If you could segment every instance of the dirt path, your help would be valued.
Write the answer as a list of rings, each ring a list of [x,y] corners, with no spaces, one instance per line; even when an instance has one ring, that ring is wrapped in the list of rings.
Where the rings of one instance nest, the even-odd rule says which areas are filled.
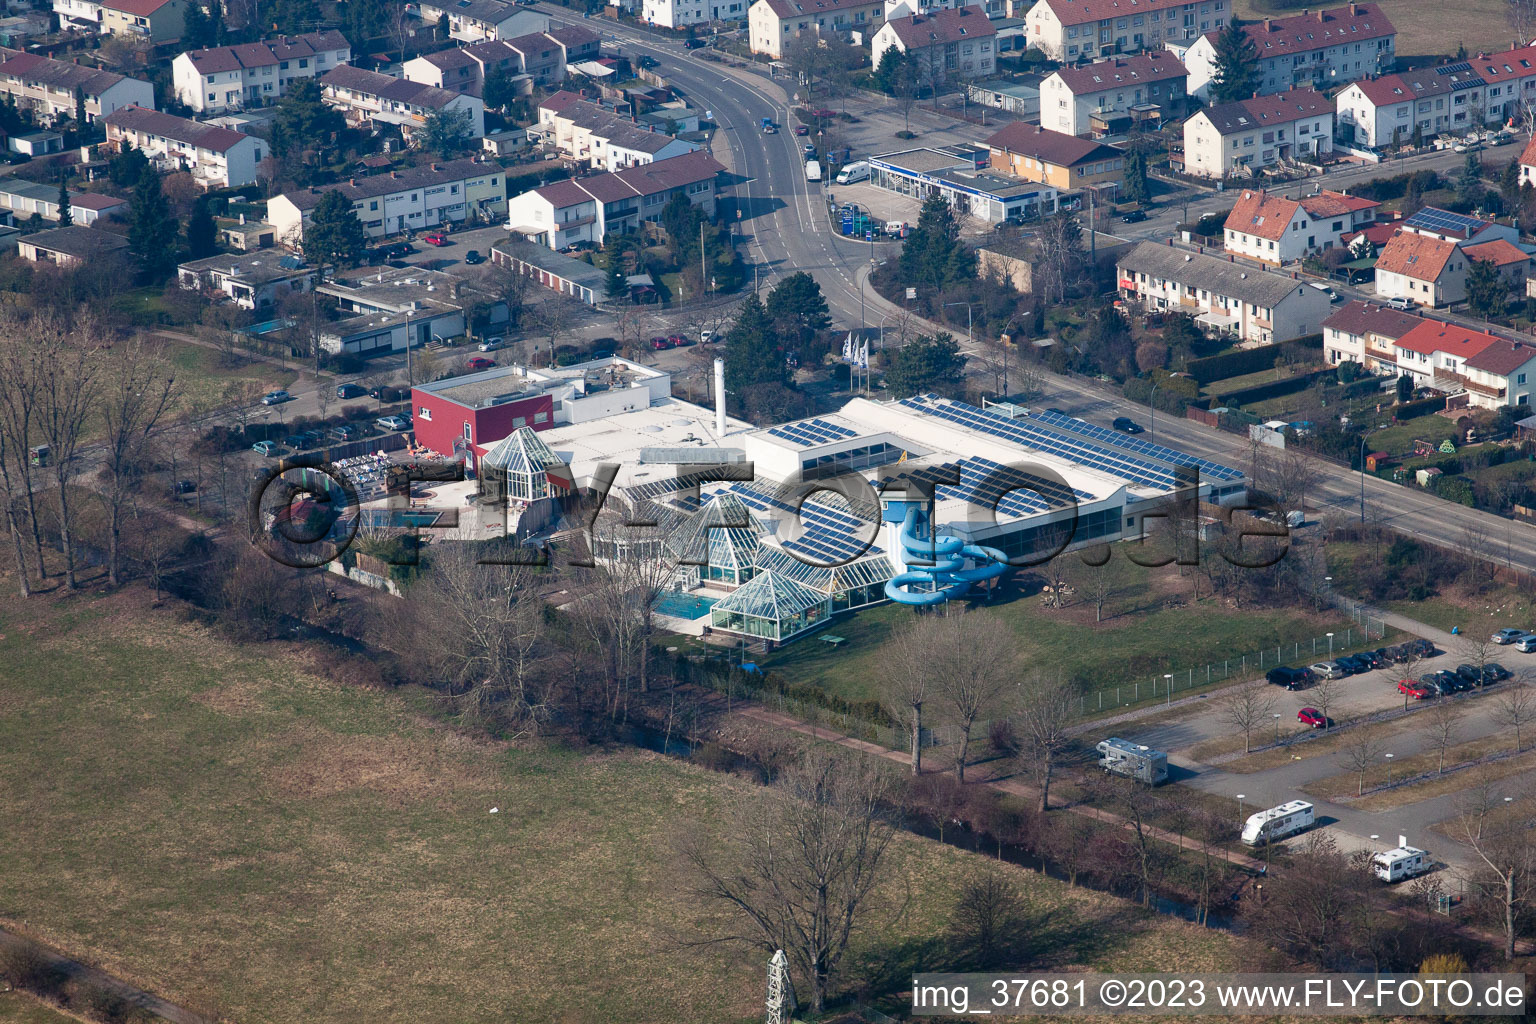
[[[141,1007],[163,1019],[178,1024],[213,1024],[209,1019],[145,991],[103,971],[63,956],[34,941],[7,931],[0,929],[0,951],[20,947],[29,947],[37,952],[67,979],[91,983],[116,994],[136,1006]]]

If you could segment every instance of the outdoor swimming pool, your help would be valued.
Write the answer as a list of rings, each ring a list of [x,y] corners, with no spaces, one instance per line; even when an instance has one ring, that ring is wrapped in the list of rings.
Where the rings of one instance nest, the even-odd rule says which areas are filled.
[[[686,620],[692,620],[705,616],[718,599],[668,591],[657,598],[653,606],[654,610],[660,614]]]
[[[363,509],[362,514],[362,521],[364,525],[375,527],[401,528],[410,527],[424,528],[433,526],[444,514],[440,511],[413,511],[390,509]]]

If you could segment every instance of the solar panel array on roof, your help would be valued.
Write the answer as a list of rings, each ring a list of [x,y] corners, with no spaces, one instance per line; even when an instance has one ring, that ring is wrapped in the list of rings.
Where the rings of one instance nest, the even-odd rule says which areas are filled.
[[[1095,495],[1081,490],[1070,490],[1057,481],[1024,472],[983,457],[977,457],[932,467],[918,467],[882,481],[886,487],[903,478],[926,481],[936,485],[935,497],[940,500],[958,500],[1008,516],[1023,518],[1034,514],[1072,506],[1075,502],[1095,500]],[[939,482],[954,479],[958,470],[959,485]]]
[[[1454,73],[1471,70],[1472,66],[1469,62],[1462,62],[1439,67],[1435,69],[1436,73],[1440,75],[1454,74]]]
[[[1242,471],[1125,434],[1060,413],[1038,412],[1030,415],[1042,421],[1144,456],[1177,465],[1193,465],[1198,467],[1203,475],[1222,480],[1240,479],[1243,475]]]
[[[772,428],[767,432],[771,435],[782,438],[804,447],[809,447],[857,436],[857,432],[848,428],[820,418],[787,424]]]
[[[1432,207],[1425,207],[1403,221],[1403,226],[1441,232],[1455,232],[1469,235],[1482,228],[1484,222],[1479,219]]]

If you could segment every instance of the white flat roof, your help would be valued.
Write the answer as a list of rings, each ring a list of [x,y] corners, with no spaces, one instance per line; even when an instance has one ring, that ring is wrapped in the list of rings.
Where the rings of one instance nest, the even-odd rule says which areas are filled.
[[[588,485],[599,463],[620,463],[613,490],[679,475],[677,467],[670,464],[640,464],[640,453],[642,448],[713,448],[739,444],[739,435],[752,428],[748,422],[727,418],[727,438],[715,433],[715,410],[672,398],[646,408],[538,432],[540,439],[570,465],[578,487]]]

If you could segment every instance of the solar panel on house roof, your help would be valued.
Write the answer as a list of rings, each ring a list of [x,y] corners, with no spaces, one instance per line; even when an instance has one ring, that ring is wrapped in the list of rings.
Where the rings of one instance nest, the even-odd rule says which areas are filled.
[[[770,429],[768,434],[790,441],[803,447],[809,447],[857,436],[857,432],[848,428],[820,418],[781,425]]]
[[[1470,233],[1480,229],[1483,223],[1479,219],[1432,207],[1425,207],[1402,222],[1405,227],[1426,229],[1436,231],[1451,231]]]
[[[1060,413],[1038,412],[1030,415],[1045,422],[1105,443],[1132,451],[1149,458],[1180,465],[1197,465],[1203,475],[1222,480],[1233,480],[1243,477],[1242,471],[1125,434]]]
[[[1470,71],[1472,67],[1471,62],[1462,62],[1440,67],[1435,69],[1437,74],[1442,75],[1451,74],[1463,71]]]

